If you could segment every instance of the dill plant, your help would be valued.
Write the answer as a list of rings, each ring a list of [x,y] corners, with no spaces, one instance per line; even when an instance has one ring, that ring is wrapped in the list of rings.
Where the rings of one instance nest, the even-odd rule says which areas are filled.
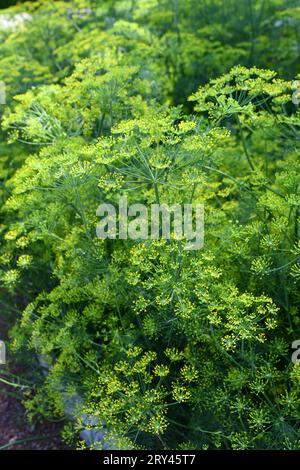
[[[299,12],[295,1],[285,7],[278,1],[224,2],[155,2],[95,2],[79,0],[71,12],[69,1],[27,3],[32,19],[19,32],[2,32],[0,70],[15,69],[15,74],[7,74],[8,102],[2,117],[1,171],[1,282],[11,303],[23,311],[12,329],[10,350],[42,355],[50,369],[26,403],[29,415],[64,416],[65,397],[79,393],[84,399],[77,411],[75,432],[83,426],[82,415],[97,419],[96,427],[104,427],[107,442],[116,448],[213,449],[299,449],[299,366],[291,363],[290,343],[299,335],[299,281],[300,277],[299,212],[299,110],[291,103],[292,81],[296,74],[294,47],[298,44],[297,25],[287,29],[288,19]],[[136,242],[129,240],[99,240],[96,236],[96,207],[103,202],[116,203],[125,194],[130,202],[205,203],[205,247],[198,252],[187,252],[183,243],[171,239]],[[286,36],[275,35],[274,23],[286,30]],[[277,64],[274,50],[282,57]]]

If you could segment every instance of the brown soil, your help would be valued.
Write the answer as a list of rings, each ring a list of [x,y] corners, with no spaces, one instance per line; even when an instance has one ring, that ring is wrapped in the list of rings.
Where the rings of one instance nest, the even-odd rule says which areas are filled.
[[[67,449],[67,446],[60,440],[60,433],[63,423],[54,423],[47,421],[40,423],[29,424],[27,419],[25,410],[22,404],[22,392],[0,381],[0,450],[8,449],[9,450],[56,450]],[[5,341],[7,338],[8,322],[0,313],[0,339]],[[22,366],[19,364],[15,364],[9,367],[10,372],[22,377]],[[8,365],[0,365],[0,379],[13,380],[2,373],[8,370]]]

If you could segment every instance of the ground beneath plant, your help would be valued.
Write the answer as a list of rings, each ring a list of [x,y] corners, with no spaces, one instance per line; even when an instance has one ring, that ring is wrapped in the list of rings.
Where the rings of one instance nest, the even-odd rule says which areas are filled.
[[[0,450],[58,450],[67,449],[67,446],[61,442],[60,435],[63,423],[51,422],[48,421],[29,423],[27,419],[25,410],[22,404],[22,397],[20,393],[16,393],[15,389],[0,381]],[[0,311],[0,338],[5,341],[7,338],[7,332],[9,328],[9,323],[6,319],[2,317]],[[22,375],[22,366],[15,363],[10,371],[17,375]],[[8,366],[0,365],[0,377],[6,379],[5,375],[1,373],[1,368]]]

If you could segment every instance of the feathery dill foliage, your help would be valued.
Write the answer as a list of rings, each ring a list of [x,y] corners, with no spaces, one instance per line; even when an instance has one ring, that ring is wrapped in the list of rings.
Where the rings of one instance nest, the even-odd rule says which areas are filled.
[[[299,109],[291,102],[300,44],[300,9],[296,1],[218,0],[55,1],[46,0],[12,7],[4,13],[12,16],[25,11],[32,17],[16,28],[4,29],[0,22],[0,78],[6,83],[7,105],[1,108],[2,120],[0,152],[1,216],[0,232],[1,301],[7,311],[19,309],[11,335],[11,352],[41,354],[50,367],[47,377],[37,377],[35,392],[26,402],[29,415],[63,417],[65,397],[78,392],[84,397],[73,432],[67,425],[64,436],[69,439],[81,427],[82,412],[97,418],[107,431],[107,438],[116,448],[237,449],[295,449],[300,447],[300,367],[291,363],[290,343],[300,335],[300,216]],[[199,251],[184,251],[184,243],[172,241],[99,240],[96,236],[96,207],[104,201],[117,203],[119,196],[127,196],[129,203],[205,203],[205,247]]]

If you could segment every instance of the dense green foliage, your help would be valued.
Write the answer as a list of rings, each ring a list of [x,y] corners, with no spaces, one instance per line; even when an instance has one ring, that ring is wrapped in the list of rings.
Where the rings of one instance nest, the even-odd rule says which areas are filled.
[[[292,102],[292,82],[297,78],[300,44],[300,6],[295,0],[200,0],[44,1],[12,7],[5,14],[28,13],[32,17],[14,29],[0,29],[0,72],[6,86],[7,104],[3,106],[0,150],[1,206],[1,302],[7,310],[19,311],[11,336],[10,352],[40,354],[50,367],[48,376],[37,379],[37,387],[26,403],[29,415],[64,416],[64,395],[79,392],[84,399],[75,428],[80,430],[82,410],[106,426],[108,436],[118,448],[235,449],[291,449],[300,448],[300,367],[291,362],[291,342],[300,337],[299,296],[300,268],[300,212],[299,109]],[[117,202],[120,195],[127,195],[129,202],[205,203],[205,247],[199,251],[184,251],[184,243],[176,240],[99,240],[96,235],[96,208],[104,201]]]

